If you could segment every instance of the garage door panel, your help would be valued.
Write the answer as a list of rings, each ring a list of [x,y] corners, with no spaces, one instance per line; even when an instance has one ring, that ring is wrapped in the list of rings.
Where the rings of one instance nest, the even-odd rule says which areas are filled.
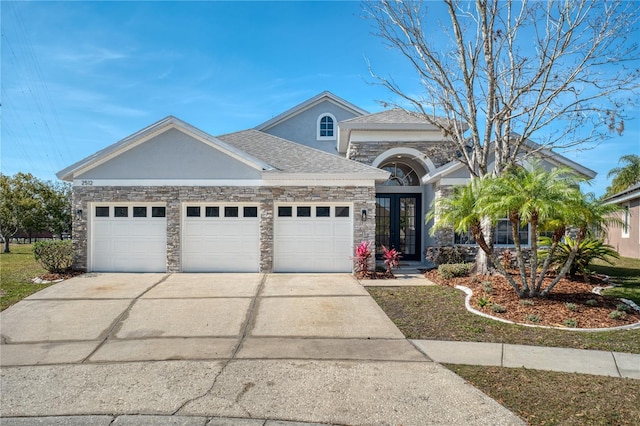
[[[95,208],[92,208],[92,221],[90,233],[90,269],[94,271],[111,272],[166,272],[166,218],[148,217],[113,217],[114,205],[108,206],[110,213],[109,217],[95,217]],[[135,203],[136,207],[147,207],[147,211],[151,211],[151,205],[139,204]],[[128,205],[127,214],[133,215],[133,205]],[[120,202],[117,206],[124,206]]]
[[[182,241],[182,271],[187,272],[259,272],[259,238],[260,232],[259,221],[258,217],[240,217],[236,218],[218,217],[187,217],[183,218]],[[222,213],[226,210],[221,206],[218,212]],[[243,212],[243,206],[239,206],[238,211]],[[206,211],[203,204],[200,211]],[[195,203],[187,206],[197,206]]]
[[[274,221],[274,271],[279,272],[352,272],[352,244],[353,226],[352,217],[335,217],[335,210],[332,206],[330,216],[316,217],[276,217]],[[296,213],[297,207],[293,204],[291,211]],[[312,208],[312,213],[317,210]]]

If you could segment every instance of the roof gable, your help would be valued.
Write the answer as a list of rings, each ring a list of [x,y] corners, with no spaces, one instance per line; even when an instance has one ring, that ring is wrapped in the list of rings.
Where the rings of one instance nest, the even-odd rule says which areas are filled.
[[[253,128],[256,130],[265,131],[307,110],[324,101],[328,101],[358,116],[368,114],[368,112],[345,100],[335,95],[328,91],[325,91],[299,104],[261,124]]]
[[[258,176],[261,171],[273,169],[271,166],[174,117],[169,116],[105,148],[57,173],[58,178],[69,181],[82,176],[100,178],[108,175],[112,178],[139,178],[153,176],[153,172],[162,172],[162,177],[174,176],[188,178],[203,174],[203,170],[217,171],[216,164],[229,166],[230,162],[238,167],[237,177],[253,175]],[[185,149],[181,144],[189,145],[190,149]]]

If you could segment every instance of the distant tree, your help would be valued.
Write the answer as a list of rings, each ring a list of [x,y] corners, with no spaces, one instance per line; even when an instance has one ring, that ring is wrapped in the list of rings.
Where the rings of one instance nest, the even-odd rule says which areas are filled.
[[[612,184],[607,189],[606,194],[609,196],[625,190],[636,184],[640,183],[640,156],[633,154],[622,156],[617,164],[623,163],[627,164],[622,167],[616,167],[610,170],[607,176],[609,178],[613,176]]]
[[[639,48],[635,38],[640,6],[638,2],[589,0],[534,1],[476,0],[444,0],[440,3],[431,2],[382,0],[365,3],[365,11],[375,22],[378,34],[386,44],[400,53],[414,71],[422,90],[408,89],[395,80],[371,69],[372,75],[400,100],[389,103],[418,115],[437,128],[458,147],[455,158],[464,164],[473,178],[488,175],[499,176],[524,155],[547,154],[549,149],[578,148],[623,131],[628,108],[637,105],[640,88]],[[440,23],[429,10],[442,6],[447,11],[447,19]],[[484,227],[487,243],[491,245],[491,229]],[[481,272],[487,270],[488,262],[477,264]]]
[[[13,176],[0,175],[0,235],[4,242],[4,252],[10,252],[10,239],[23,229],[30,236],[39,231],[48,231],[57,234],[70,230],[71,214],[71,193],[70,186],[65,183],[57,183],[45,182],[30,174],[18,173]]]

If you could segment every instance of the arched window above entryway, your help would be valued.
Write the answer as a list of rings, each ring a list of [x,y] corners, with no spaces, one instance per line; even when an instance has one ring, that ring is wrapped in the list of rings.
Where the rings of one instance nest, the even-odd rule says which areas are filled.
[[[388,180],[382,185],[387,186],[420,186],[420,178],[417,172],[409,165],[405,163],[394,161],[396,162],[391,162],[385,163],[379,166],[380,169],[390,172],[391,174]]]

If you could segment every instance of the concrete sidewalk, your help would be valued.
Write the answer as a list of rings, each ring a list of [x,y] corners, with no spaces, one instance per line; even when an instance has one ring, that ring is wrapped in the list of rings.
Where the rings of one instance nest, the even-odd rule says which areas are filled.
[[[493,366],[512,368],[522,368],[551,371],[586,374],[636,379],[640,379],[640,354],[635,354],[601,351],[505,344],[496,343],[419,340],[410,340],[417,348],[435,362],[447,364],[459,364]]]

